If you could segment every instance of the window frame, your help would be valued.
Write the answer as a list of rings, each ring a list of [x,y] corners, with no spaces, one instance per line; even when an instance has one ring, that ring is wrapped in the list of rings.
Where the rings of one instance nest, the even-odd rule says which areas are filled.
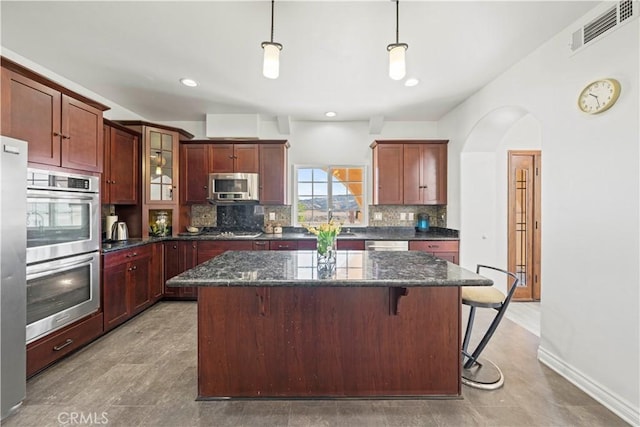
[[[353,228],[364,227],[368,227],[368,206],[369,202],[368,181],[368,169],[367,164],[333,164],[329,165],[325,164],[292,164],[292,179],[291,216],[292,214],[291,223],[294,227],[303,227],[304,225],[298,221],[298,170],[307,168],[327,168],[329,177],[327,182],[328,186],[327,191],[328,203],[331,204],[332,196],[331,188],[332,176],[329,171],[334,169],[353,168],[362,168],[362,184],[363,188],[362,199],[362,221],[358,224],[344,224],[344,227]]]

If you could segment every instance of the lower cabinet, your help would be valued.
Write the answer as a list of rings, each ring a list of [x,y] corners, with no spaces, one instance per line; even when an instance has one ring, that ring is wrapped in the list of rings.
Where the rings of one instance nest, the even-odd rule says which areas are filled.
[[[221,240],[217,241],[198,241],[197,260],[197,264],[200,264],[213,258],[229,250],[254,250],[254,243],[259,243],[246,240],[240,241],[239,240],[233,241],[228,241]]]
[[[152,263],[153,245],[146,245],[103,255],[103,274],[102,299],[104,318],[104,331],[108,331],[153,304],[155,300],[152,294],[157,291],[157,283],[153,282],[159,277],[153,272]]]
[[[269,242],[269,250],[299,250],[299,241],[295,240],[274,240]]]
[[[198,242],[193,240],[173,241],[164,242],[164,279],[165,283],[169,279],[197,265]],[[164,286],[164,297],[170,299],[193,300],[197,299],[197,287],[186,287],[174,288]]]
[[[103,331],[103,313],[99,312],[89,316],[64,328],[54,332],[39,340],[31,343],[26,346],[26,376],[30,377],[60,359],[92,341],[102,335]]]
[[[455,264],[459,264],[459,241],[451,240],[444,240],[440,241],[436,240],[432,240],[428,241],[409,241],[409,250],[414,250],[423,251]]]
[[[363,240],[345,240],[339,239],[337,240],[337,244],[336,246],[338,250],[365,250],[365,241]]]

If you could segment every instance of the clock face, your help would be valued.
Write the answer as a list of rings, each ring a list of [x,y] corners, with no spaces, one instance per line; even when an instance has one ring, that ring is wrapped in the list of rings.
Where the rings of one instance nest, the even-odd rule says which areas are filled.
[[[602,79],[591,83],[583,89],[578,99],[578,107],[584,112],[590,114],[594,114],[602,112],[612,107],[616,101],[620,93],[620,85],[618,81],[613,79]]]

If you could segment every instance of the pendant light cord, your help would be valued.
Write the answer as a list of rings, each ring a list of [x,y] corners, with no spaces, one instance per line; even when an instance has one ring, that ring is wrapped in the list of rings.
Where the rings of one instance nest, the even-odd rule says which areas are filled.
[[[399,0],[396,0],[396,44],[399,44]]]
[[[275,0],[272,0],[271,3],[271,43],[273,43],[274,33],[274,6]]]

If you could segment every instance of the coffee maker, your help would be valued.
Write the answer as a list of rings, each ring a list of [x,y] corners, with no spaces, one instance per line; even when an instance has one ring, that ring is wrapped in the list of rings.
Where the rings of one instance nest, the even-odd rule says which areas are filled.
[[[429,217],[427,214],[420,213],[417,217],[417,222],[416,231],[421,232],[427,232],[429,229],[430,225],[429,221]]]

